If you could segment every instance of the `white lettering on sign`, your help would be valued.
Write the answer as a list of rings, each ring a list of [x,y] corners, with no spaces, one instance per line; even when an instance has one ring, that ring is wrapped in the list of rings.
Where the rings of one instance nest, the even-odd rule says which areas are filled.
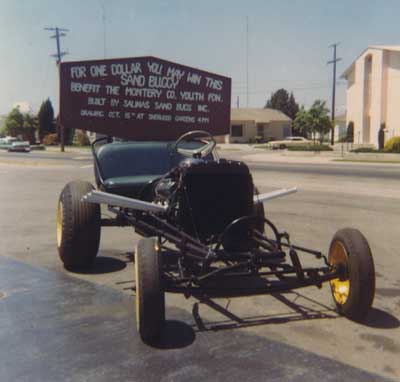
[[[84,93],[99,93],[101,85],[99,84],[91,84],[85,83],[71,82],[71,92]]]
[[[142,73],[141,64],[142,63],[135,62],[134,63],[126,64],[111,64],[111,74],[114,76],[121,75],[125,73],[132,74],[137,74]]]
[[[106,65],[92,65],[90,68],[90,73],[92,77],[106,77],[108,74]]]
[[[166,122],[172,121],[172,117],[171,115],[155,114],[149,114],[148,116],[148,120],[157,121],[168,121]]]
[[[209,118],[207,117],[198,117],[197,120],[198,123],[207,124],[210,122]]]
[[[213,93],[209,93],[208,96],[208,101],[211,102],[222,102],[222,96],[219,94]]]
[[[209,112],[208,105],[203,104],[199,104],[197,108],[198,111],[201,112],[207,113]]]
[[[88,110],[84,109],[80,111],[80,115],[86,117],[104,117],[104,112],[99,110]]]
[[[88,104],[90,105],[94,105],[101,106],[105,105],[106,99],[107,98],[90,97],[88,97]]]
[[[170,103],[159,102],[155,102],[155,110],[168,110],[168,111],[172,110],[172,104]]]
[[[143,138],[151,135],[150,129],[154,129],[160,139],[168,136],[170,130],[172,136],[198,126],[207,130],[224,131],[228,117],[230,81],[221,76],[151,57],[142,57],[111,60],[100,60],[65,63],[61,64],[61,75],[62,103],[64,112],[62,117],[68,126],[78,125],[82,121],[81,127],[102,132],[115,129],[116,135]],[[93,116],[93,124],[89,121]]]
[[[200,92],[181,91],[180,94],[180,96],[183,100],[188,101],[204,101],[204,93]]]
[[[71,78],[75,79],[75,78],[79,79],[82,78],[86,78],[86,67],[82,66],[74,66],[70,68],[70,72]]]
[[[162,71],[163,65],[156,62],[148,62],[147,64],[149,72],[153,74],[160,75],[162,74]]]
[[[134,119],[135,115],[135,113],[133,112],[125,112],[124,114],[124,118],[127,119]]]
[[[194,123],[195,123],[195,117],[191,116],[175,116],[175,121],[177,122]]]
[[[202,76],[195,73],[191,73],[189,72],[187,76],[187,82],[196,85],[200,85],[201,80]]]
[[[152,88],[173,89],[175,89],[179,82],[179,79],[178,79],[171,77],[162,77],[154,76],[150,75],[148,79],[148,86]]]
[[[221,80],[217,80],[209,77],[206,77],[206,87],[210,88],[214,90],[222,90],[222,82]]]
[[[118,111],[109,111],[108,113],[108,117],[111,118],[115,119],[120,118],[120,112]]]
[[[126,108],[140,108],[149,109],[150,107],[150,101],[133,100],[129,100],[125,99],[123,102],[123,107]]]
[[[162,94],[162,90],[144,88],[140,89],[128,87],[129,88],[125,88],[125,96],[139,97],[150,98],[160,98],[161,94]]]
[[[119,91],[120,87],[118,86],[109,85],[105,85],[106,89],[106,94],[109,95],[113,95],[117,96],[119,95]]]
[[[140,75],[132,74],[134,75],[127,73],[123,73],[121,76],[121,85],[125,86],[128,85],[142,87],[145,85],[145,77],[144,75]]]
[[[177,103],[176,106],[176,111],[180,111],[191,112],[192,110],[192,106],[191,104],[183,103]]]
[[[176,68],[170,67],[167,70],[167,76],[170,77],[174,77],[180,80],[184,75],[185,73],[184,71]]]

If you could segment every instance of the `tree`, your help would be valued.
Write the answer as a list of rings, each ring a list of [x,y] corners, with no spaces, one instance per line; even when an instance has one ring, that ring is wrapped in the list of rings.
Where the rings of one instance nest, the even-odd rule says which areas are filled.
[[[299,107],[295,100],[293,93],[289,94],[287,90],[282,88],[272,93],[270,99],[266,102],[265,108],[270,108],[282,111],[286,115],[293,120],[299,110]]]
[[[26,140],[30,142],[30,144],[35,144],[36,142],[35,132],[36,132],[38,127],[38,123],[37,118],[33,116],[28,113],[27,113],[23,115],[24,119],[22,136],[24,140]]]
[[[13,108],[9,114],[8,114],[4,123],[4,127],[3,130],[5,134],[10,136],[17,137],[18,135],[22,135],[23,131],[24,117],[22,113],[20,111],[18,106],[14,108]]]
[[[38,126],[39,138],[41,142],[44,136],[51,133],[55,133],[54,116],[54,111],[49,97],[47,100],[43,101],[39,110],[38,115]]]
[[[348,123],[347,130],[347,142],[352,143],[354,142],[354,123],[355,122],[351,121]]]
[[[293,120],[294,120],[299,110],[299,106],[295,100],[293,93],[289,94],[287,90],[282,88],[271,94],[270,99],[266,102],[265,108],[270,108],[274,109],[279,110]],[[301,131],[292,126],[292,130],[294,135],[303,135]]]
[[[332,124],[328,114],[329,110],[325,105],[325,101],[316,100],[308,111],[302,106],[293,122],[293,128],[307,135],[311,135],[315,142],[316,137],[318,136],[320,143],[322,143],[324,135],[328,133],[332,128]]]
[[[380,129],[378,133],[378,148],[379,150],[383,150],[384,149],[385,137],[385,127],[386,127],[385,123],[382,123],[380,127]]]

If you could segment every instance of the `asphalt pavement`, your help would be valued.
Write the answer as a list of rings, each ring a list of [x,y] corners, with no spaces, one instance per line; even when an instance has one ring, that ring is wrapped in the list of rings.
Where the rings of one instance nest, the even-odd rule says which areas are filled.
[[[287,294],[214,301],[217,305],[209,305],[177,295],[167,295],[167,317],[170,321],[161,343],[152,347],[141,344],[136,335],[134,319],[134,294],[133,249],[138,238],[129,228],[104,228],[97,262],[93,270],[83,274],[74,274],[64,270],[57,256],[55,240],[55,215],[58,196],[64,184],[73,179],[93,180],[90,153],[32,153],[28,154],[0,153],[0,160],[0,294],[2,353],[1,380],[55,380],[59,369],[59,380],[134,380],[258,380],[293,381],[342,380],[361,381],[400,380],[398,361],[400,351],[400,297],[398,217],[400,213],[398,167],[388,165],[368,166],[331,163],[325,164],[262,163],[249,161],[256,184],[262,192],[282,187],[299,186],[299,193],[266,204],[267,216],[283,230],[290,232],[295,243],[326,251],[335,231],[345,226],[353,226],[360,229],[369,240],[374,256],[377,275],[377,291],[373,309],[364,325],[353,323],[335,314],[329,288],[310,288]],[[249,153],[235,153],[227,151],[225,157],[249,157]],[[199,320],[192,313],[197,309]]]

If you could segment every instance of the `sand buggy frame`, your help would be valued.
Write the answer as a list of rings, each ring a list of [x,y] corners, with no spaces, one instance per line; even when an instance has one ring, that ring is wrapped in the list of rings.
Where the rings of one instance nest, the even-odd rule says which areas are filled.
[[[143,341],[149,341],[160,335],[165,319],[165,292],[173,292],[200,298],[248,296],[288,291],[308,286],[320,287],[327,281],[330,285],[334,301],[340,314],[357,321],[363,320],[372,304],[375,290],[375,276],[373,259],[366,239],[358,230],[349,228],[340,230],[333,236],[327,256],[319,251],[292,244],[288,232],[282,232],[264,215],[263,202],[292,193],[297,189],[287,189],[261,194],[255,189],[250,171],[244,163],[216,158],[209,160],[204,159],[212,153],[217,143],[207,132],[195,131],[184,135],[172,145],[172,151],[185,158],[169,171],[148,182],[142,190],[140,199],[108,192],[97,151],[92,146],[99,190],[84,182],[71,182],[64,189],[60,197],[58,212],[58,249],[65,266],[75,268],[92,264],[97,253],[100,235],[100,226],[131,226],[144,237],[138,242],[135,251],[136,311],[137,328]],[[303,267],[299,254],[311,256],[321,261],[319,267]],[[115,219],[100,219],[100,204],[105,204]],[[194,140],[200,143],[198,148],[187,148],[182,144]],[[78,227],[67,225],[74,219]]]

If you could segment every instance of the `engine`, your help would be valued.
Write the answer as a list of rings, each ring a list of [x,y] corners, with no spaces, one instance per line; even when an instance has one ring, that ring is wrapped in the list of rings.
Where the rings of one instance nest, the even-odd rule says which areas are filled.
[[[197,160],[184,162],[178,167],[180,178],[176,183],[176,202],[177,206],[176,213],[177,222],[185,232],[204,241],[212,241],[219,236],[230,223],[236,219],[245,216],[253,215],[254,208],[253,201],[253,184],[252,177],[247,166],[243,162],[222,160],[216,161]]]

